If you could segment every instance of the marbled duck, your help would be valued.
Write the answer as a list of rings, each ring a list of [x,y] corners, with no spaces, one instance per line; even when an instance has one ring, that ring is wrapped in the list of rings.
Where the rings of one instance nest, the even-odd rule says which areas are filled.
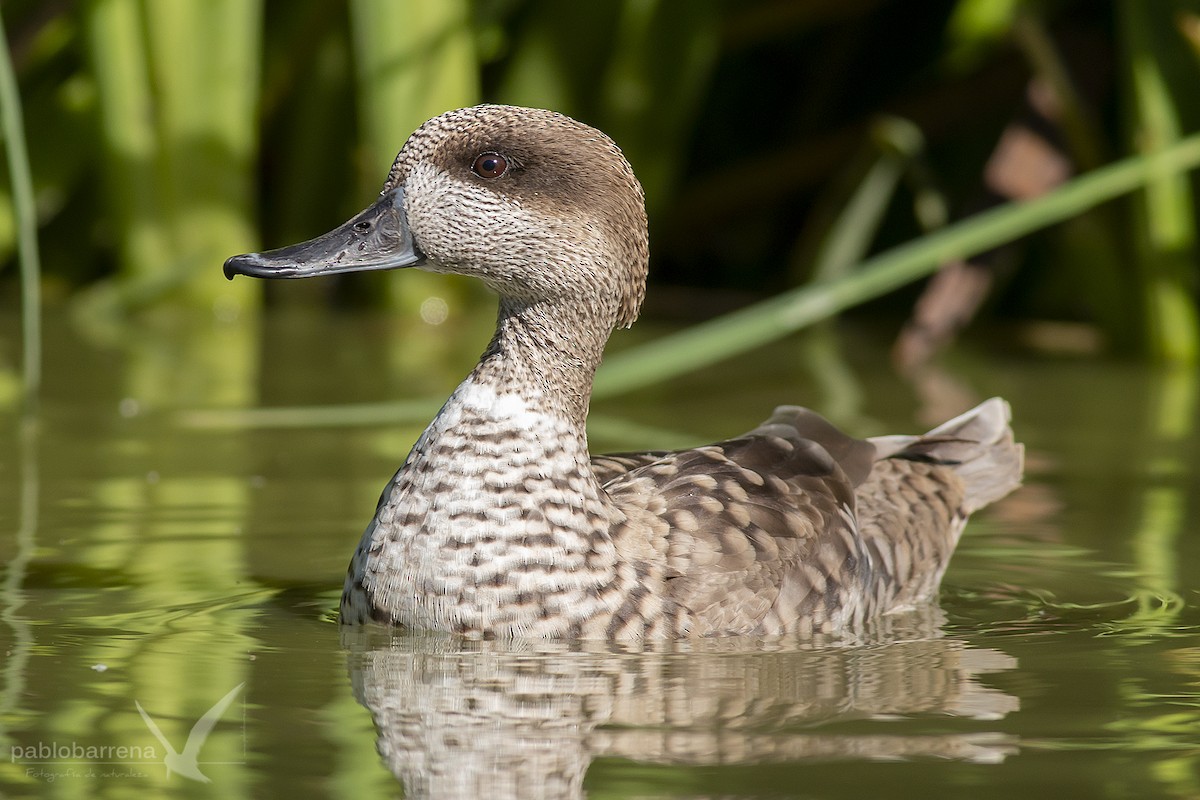
[[[444,113],[421,126],[399,151],[377,203],[327,235],[287,248],[229,258],[224,274],[292,278],[407,267],[476,276],[499,295],[498,329],[477,366],[451,396],[386,488],[349,567],[340,609],[343,623],[369,622],[479,636],[614,638],[836,632],[932,598],[969,514],[1017,487],[1022,472],[1022,448],[1012,440],[1007,403],[995,398],[924,435],[852,440],[812,411],[787,405],[754,430],[724,442],[682,451],[590,456],[584,428],[594,374],[611,331],[633,323],[643,299],[649,250],[643,192],[621,150],[605,135],[558,112],[488,104]]]

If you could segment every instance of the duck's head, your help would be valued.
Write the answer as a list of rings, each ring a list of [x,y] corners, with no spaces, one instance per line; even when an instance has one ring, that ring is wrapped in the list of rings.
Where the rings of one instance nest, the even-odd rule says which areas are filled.
[[[478,277],[509,302],[521,304],[551,303],[580,304],[617,325],[631,325],[643,299],[648,255],[647,230],[643,190],[616,144],[601,132],[553,111],[507,106],[486,105],[447,112],[427,122],[409,137],[396,159],[377,202],[335,230],[307,242],[275,250],[232,257],[224,265],[225,274],[273,278],[298,278],[356,271],[411,267]]]

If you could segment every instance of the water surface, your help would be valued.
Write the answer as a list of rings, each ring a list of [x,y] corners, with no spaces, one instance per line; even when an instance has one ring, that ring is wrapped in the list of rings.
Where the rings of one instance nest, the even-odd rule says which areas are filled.
[[[1030,456],[1027,486],[973,520],[946,578],[940,606],[890,620],[852,642],[745,639],[638,645],[475,642],[342,631],[332,622],[346,564],[382,488],[431,414],[483,348],[487,320],[461,332],[316,312],[266,319],[260,340],[239,330],[198,332],[181,325],[81,333],[65,317],[48,320],[46,400],[35,426],[21,426],[12,407],[0,408],[0,793],[6,796],[437,797],[1199,797],[1200,791],[1199,435],[1195,376],[1152,373],[1132,366],[965,347],[914,386],[889,373],[883,338],[850,329],[834,342],[803,335],[709,371],[594,404],[595,449],[671,446],[712,440],[751,427],[778,402],[810,404],[860,434],[913,431],[995,393],[1009,397]],[[206,776],[209,784],[167,770],[164,740]],[[260,412],[281,407],[326,407],[325,414]],[[15,320],[0,320],[1,342],[15,342]],[[225,696],[209,725],[197,722]]]

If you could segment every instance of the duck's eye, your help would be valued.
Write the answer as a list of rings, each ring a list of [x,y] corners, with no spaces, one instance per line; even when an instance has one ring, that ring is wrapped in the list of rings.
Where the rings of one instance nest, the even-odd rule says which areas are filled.
[[[492,179],[500,177],[508,170],[509,164],[505,157],[497,153],[488,152],[478,156],[472,166],[472,171],[477,175],[484,178]]]

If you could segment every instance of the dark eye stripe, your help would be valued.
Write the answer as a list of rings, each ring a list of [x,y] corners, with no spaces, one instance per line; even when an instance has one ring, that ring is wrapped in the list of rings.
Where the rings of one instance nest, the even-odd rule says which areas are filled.
[[[478,176],[490,179],[498,178],[507,172],[509,165],[508,160],[502,155],[492,152],[485,152],[476,158],[471,169]]]

